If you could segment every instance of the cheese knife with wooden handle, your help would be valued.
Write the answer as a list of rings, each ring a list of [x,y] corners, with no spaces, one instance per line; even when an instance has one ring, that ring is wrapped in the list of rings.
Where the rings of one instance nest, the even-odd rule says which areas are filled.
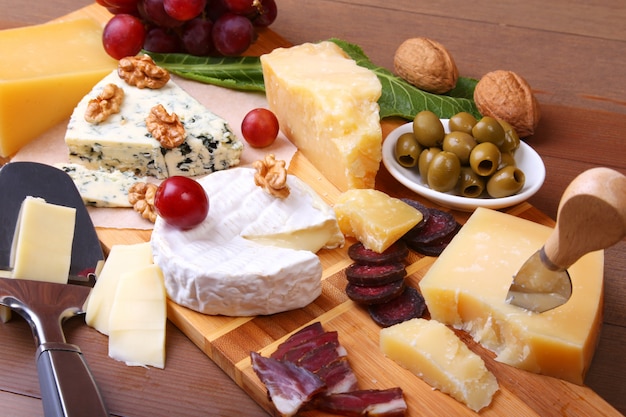
[[[567,269],[584,255],[590,252],[608,248],[623,239],[626,234],[626,176],[612,169],[601,167],[589,169],[577,176],[567,187],[559,203],[556,225],[543,246],[526,261],[514,277],[507,296],[508,303],[539,313],[558,307],[568,301],[572,292],[572,285]]]

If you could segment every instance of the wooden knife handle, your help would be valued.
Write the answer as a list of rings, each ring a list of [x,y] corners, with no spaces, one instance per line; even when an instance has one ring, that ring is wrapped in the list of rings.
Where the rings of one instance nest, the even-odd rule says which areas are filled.
[[[566,189],[561,199],[557,213],[556,227],[546,241],[544,248],[545,254],[550,262],[558,268],[565,270],[585,254],[596,250],[605,249],[622,240],[626,234],[626,176],[612,169],[602,167],[586,170],[573,180]]]

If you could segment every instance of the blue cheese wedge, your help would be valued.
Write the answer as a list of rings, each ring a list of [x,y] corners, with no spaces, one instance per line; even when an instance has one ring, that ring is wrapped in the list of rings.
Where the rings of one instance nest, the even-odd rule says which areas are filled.
[[[131,171],[140,176],[152,176],[161,179],[176,175],[189,176],[199,176],[238,165],[243,147],[225,120],[211,112],[171,80],[160,89],[141,89],[129,85],[118,76],[116,70],[103,79],[82,99],[74,110],[67,127],[65,142],[69,149],[69,162],[81,164],[90,169],[97,169]],[[163,105],[168,112],[177,114],[185,129],[186,138],[182,144],[172,149],[165,148],[148,132],[145,121],[151,108],[159,104]],[[110,115],[105,121],[98,123],[88,123],[84,116],[89,101],[98,97],[107,84],[114,84],[124,90],[124,98],[119,113]]]
[[[99,169],[91,170],[80,164],[61,164],[54,164],[58,168],[66,172],[73,180],[82,198],[85,205],[99,207],[132,207],[128,199],[128,190],[135,182],[147,182],[146,177],[139,177],[130,171],[123,171],[115,170],[110,172],[103,169]]]

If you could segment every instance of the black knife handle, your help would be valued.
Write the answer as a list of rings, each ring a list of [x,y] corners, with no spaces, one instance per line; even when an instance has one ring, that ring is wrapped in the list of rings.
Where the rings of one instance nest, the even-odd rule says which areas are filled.
[[[100,393],[89,368],[78,346],[65,343],[48,342],[40,345],[37,350],[36,357],[36,362],[45,417],[102,417],[109,416]]]

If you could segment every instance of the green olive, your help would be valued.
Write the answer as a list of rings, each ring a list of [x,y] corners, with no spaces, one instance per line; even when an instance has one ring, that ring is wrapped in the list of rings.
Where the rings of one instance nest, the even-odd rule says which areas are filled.
[[[416,166],[421,152],[423,148],[417,141],[413,133],[407,132],[398,137],[395,147],[395,159],[401,166],[409,168]]]
[[[449,131],[457,131],[464,132],[470,134],[472,133],[472,129],[477,122],[476,118],[471,114],[467,112],[460,112],[452,116],[449,120]]]
[[[441,151],[435,155],[429,165],[427,175],[427,182],[429,187],[435,191],[446,192],[453,190],[457,183],[459,178],[461,165],[459,159],[453,152]]]
[[[514,127],[507,122],[503,120],[498,120],[499,124],[503,127],[505,134],[505,139],[502,145],[500,145],[501,152],[514,152],[519,148],[520,144],[520,139]]]
[[[469,156],[472,150],[477,144],[474,138],[468,133],[460,131],[453,131],[453,132],[446,134],[443,141],[443,150],[451,152],[455,154],[459,158],[461,165],[467,165],[469,162]]]
[[[472,129],[472,135],[478,143],[489,142],[494,143],[498,148],[505,142],[505,131],[499,122],[494,118],[486,116],[481,118]]]
[[[508,152],[501,152],[501,156],[500,163],[498,167],[498,169],[502,169],[506,166],[516,166],[516,162],[514,157],[512,153]]]
[[[464,197],[476,198],[480,196],[483,192],[485,187],[485,183],[484,178],[476,174],[471,168],[472,167],[461,167],[459,181],[457,187],[458,194]]]
[[[523,188],[525,181],[525,174],[520,169],[513,166],[507,166],[496,172],[487,182],[487,191],[490,196],[494,198],[500,198],[510,196],[516,194]]]
[[[483,142],[475,146],[470,155],[469,163],[474,172],[481,176],[490,176],[496,171],[500,163],[501,154],[497,146],[490,142]]]
[[[422,151],[419,158],[418,163],[418,168],[422,182],[427,185],[427,176],[428,168],[433,158],[437,153],[441,152],[441,149],[436,147],[430,147],[432,148],[427,148]]]
[[[423,147],[430,147],[439,146],[443,140],[445,133],[443,125],[437,115],[431,111],[425,110],[419,112],[415,117],[413,121],[413,132],[417,140]]]

